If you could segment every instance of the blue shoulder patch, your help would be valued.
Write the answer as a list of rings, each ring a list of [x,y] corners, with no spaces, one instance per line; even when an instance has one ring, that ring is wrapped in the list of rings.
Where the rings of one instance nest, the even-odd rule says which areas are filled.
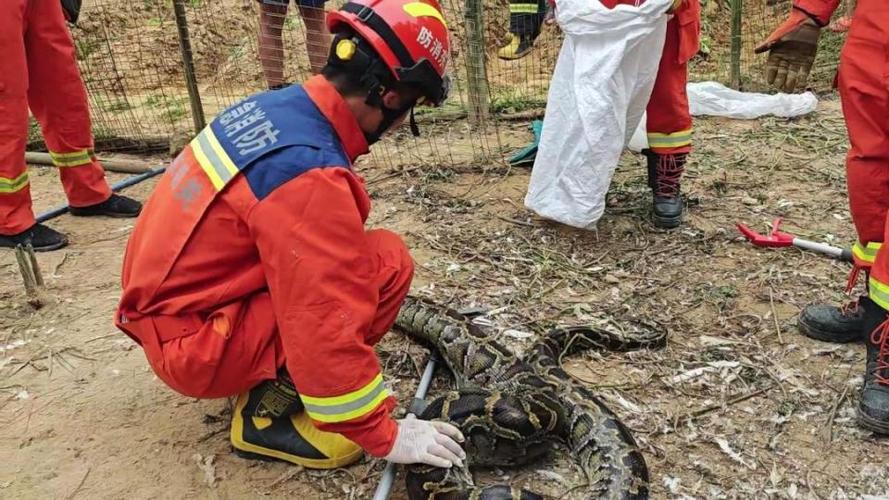
[[[348,168],[349,163],[344,154],[329,151],[311,146],[306,145],[302,146],[292,146],[269,153],[243,171],[246,178],[255,196],[260,200],[267,196],[278,187],[306,172],[317,168],[332,167],[339,167]]]
[[[284,89],[257,94],[226,110],[210,126],[212,133],[237,170],[245,176],[256,197],[261,200],[279,186],[313,168],[334,166],[349,168],[350,162],[334,129],[301,86],[292,86]]]

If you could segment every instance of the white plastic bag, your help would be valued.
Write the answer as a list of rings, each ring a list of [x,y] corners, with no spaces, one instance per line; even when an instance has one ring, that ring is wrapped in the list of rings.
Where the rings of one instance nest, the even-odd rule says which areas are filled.
[[[817,106],[817,98],[813,93],[807,92],[800,94],[787,94],[781,93],[773,95],[743,92],[731,89],[717,82],[707,82],[691,83],[687,84],[691,115],[696,116],[707,115],[743,119],[752,119],[771,114],[779,117],[786,118],[800,116],[813,112]]]
[[[647,137],[647,111],[641,118],[636,129],[631,138],[627,146],[628,150],[639,153],[644,149],[647,149],[649,145]]]
[[[541,216],[579,228],[593,228],[604,211],[605,197],[620,156],[643,114],[652,90],[664,42],[668,10],[673,0],[649,0],[638,7],[621,5],[609,10],[596,0],[559,0],[556,17],[565,37],[551,82],[539,148],[524,205]]]
[[[708,81],[687,84],[690,114],[694,116],[713,116],[740,119],[753,119],[772,114],[784,118],[790,118],[808,114],[816,110],[818,101],[816,96],[811,92],[796,94],[779,93],[774,95],[736,91],[716,82]],[[639,152],[648,147],[645,115],[643,115],[628,145],[629,150]]]

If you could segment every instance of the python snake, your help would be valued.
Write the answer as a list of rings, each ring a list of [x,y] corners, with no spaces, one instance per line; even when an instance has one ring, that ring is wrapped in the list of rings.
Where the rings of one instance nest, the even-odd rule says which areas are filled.
[[[661,347],[666,343],[666,331],[657,324],[636,322],[638,332],[630,335],[602,327],[572,327],[551,330],[532,346],[524,360],[482,329],[454,311],[419,298],[407,297],[394,324],[412,338],[437,350],[454,376],[457,388],[432,401],[418,417],[423,419],[448,421],[458,426],[466,437],[467,459],[463,468],[445,469],[421,465],[410,466],[406,478],[409,500],[536,500],[543,497],[533,492],[505,485],[475,486],[469,465],[488,467],[524,465],[538,459],[558,443],[566,446],[587,480],[584,498],[642,499],[648,497],[648,471],[644,459],[628,429],[594,394],[571,378],[561,367],[561,358],[591,348],[619,351]]]

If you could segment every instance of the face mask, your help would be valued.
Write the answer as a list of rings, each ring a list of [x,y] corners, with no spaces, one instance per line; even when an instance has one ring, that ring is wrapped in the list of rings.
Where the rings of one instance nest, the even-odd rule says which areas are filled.
[[[377,129],[371,133],[364,133],[366,139],[369,145],[378,142],[382,137],[392,126],[396,122],[410,111],[410,127],[414,136],[419,136],[419,131],[414,117],[413,104],[396,109],[388,108],[381,104],[380,107],[383,115],[383,119]]]

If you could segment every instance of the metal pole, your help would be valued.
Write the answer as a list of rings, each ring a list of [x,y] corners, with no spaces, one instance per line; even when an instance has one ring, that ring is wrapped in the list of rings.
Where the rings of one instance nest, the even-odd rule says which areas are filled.
[[[851,250],[816,242],[798,238],[794,238],[793,245],[802,249],[819,253],[825,254],[841,261],[852,262],[852,257]]]
[[[138,183],[162,173],[166,170],[166,167],[159,167],[150,170],[142,174],[132,176],[118,183],[111,186],[111,190],[115,192]],[[66,204],[55,208],[41,214],[36,218],[36,222],[41,223],[61,215],[67,212],[70,206]]]
[[[383,472],[381,478],[380,482],[373,496],[373,500],[388,500],[394,480],[396,471],[395,463],[389,462]],[[418,400],[422,401],[428,391],[434,372],[436,364],[436,356],[434,353],[430,358],[423,373],[414,398],[414,403]],[[408,415],[414,415],[414,413],[408,413]]]
[[[197,84],[194,67],[193,58],[185,9],[184,0],[174,0],[173,3],[176,23],[178,31],[178,36],[181,55],[187,88],[189,95],[195,130],[195,135],[205,127],[206,123],[201,100]]]

